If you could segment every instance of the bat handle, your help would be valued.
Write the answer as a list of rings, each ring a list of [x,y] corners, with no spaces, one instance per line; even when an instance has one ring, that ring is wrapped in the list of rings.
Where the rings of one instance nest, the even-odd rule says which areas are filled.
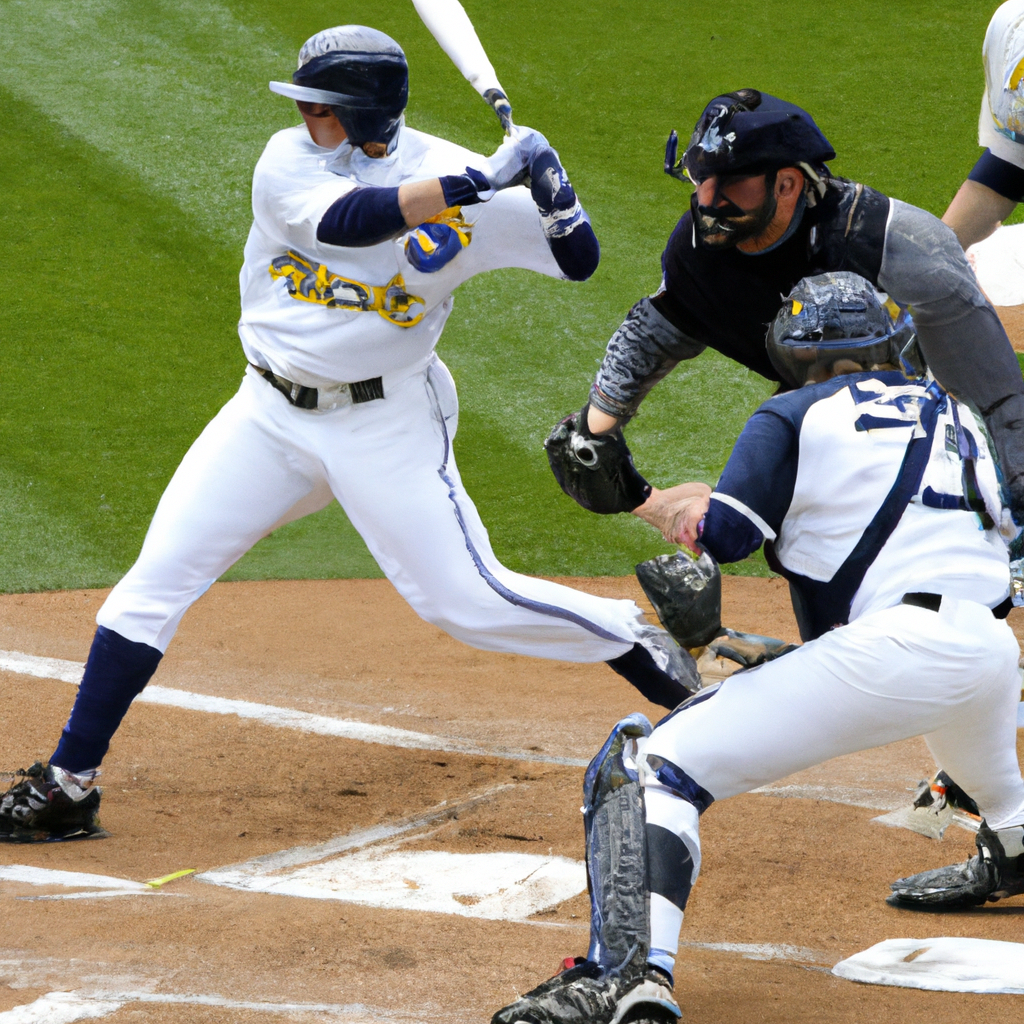
[[[492,88],[483,93],[483,98],[490,104],[498,118],[506,134],[510,134],[513,126],[511,105],[506,95],[500,89]]]

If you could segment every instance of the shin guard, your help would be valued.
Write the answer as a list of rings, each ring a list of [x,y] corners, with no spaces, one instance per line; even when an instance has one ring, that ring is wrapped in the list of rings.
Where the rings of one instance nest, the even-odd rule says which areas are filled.
[[[647,884],[647,853],[643,792],[635,761],[637,740],[651,734],[650,722],[642,714],[632,714],[619,722],[602,748],[589,765],[584,780],[584,816],[588,881],[591,903],[591,940],[587,959],[607,970],[620,970],[632,961],[643,963],[649,949],[650,917]]]

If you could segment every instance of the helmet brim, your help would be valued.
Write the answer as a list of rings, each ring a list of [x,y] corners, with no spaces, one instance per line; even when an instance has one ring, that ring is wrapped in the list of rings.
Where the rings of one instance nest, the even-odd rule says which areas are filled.
[[[268,84],[270,91],[294,100],[355,109],[375,109],[375,104],[372,98],[361,97],[290,83],[272,81]]]

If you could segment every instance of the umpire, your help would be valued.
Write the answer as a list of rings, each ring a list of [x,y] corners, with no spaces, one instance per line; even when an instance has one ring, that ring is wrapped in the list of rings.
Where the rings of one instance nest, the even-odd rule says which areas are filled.
[[[765,333],[786,294],[805,276],[840,270],[857,272],[912,312],[923,356],[942,386],[979,409],[993,438],[1014,520],[1024,523],[1024,378],[996,311],[981,292],[954,233],[931,214],[860,184],[832,175],[826,164],[837,154],[809,114],[795,105],[752,88],[714,97],[704,109],[681,161],[677,162],[675,133],[669,138],[665,171],[696,184],[690,205],[670,237],[662,258],[663,282],[656,293],[637,302],[612,337],[584,409],[557,426],[547,442],[549,459],[563,489],[586,507],[603,512],[631,511],[643,503],[650,489],[632,467],[620,432],[651,388],[678,364],[711,347],[771,380],[780,380],[766,353]],[[614,482],[614,497],[591,502],[587,480],[597,486],[602,474],[582,471],[575,455],[581,451],[591,472],[603,458]]]

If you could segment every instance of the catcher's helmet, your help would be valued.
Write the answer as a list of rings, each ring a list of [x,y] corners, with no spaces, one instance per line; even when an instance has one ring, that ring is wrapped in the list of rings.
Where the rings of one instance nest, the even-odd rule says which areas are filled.
[[[707,105],[696,125],[682,162],[688,178],[697,183],[711,176],[751,175],[784,167],[806,165],[816,170],[836,156],[835,151],[809,114],[798,106],[754,89],[742,89],[716,97]]]
[[[373,142],[386,144],[388,154],[394,149],[408,98],[408,67],[405,55],[398,43],[382,32],[365,26],[347,25],[324,30],[311,37],[300,50],[297,70],[292,77],[292,83],[270,82],[271,91],[296,100],[330,105],[354,147]]]
[[[785,382],[799,388],[819,371],[826,369],[838,361],[846,359],[868,368],[884,364],[911,369],[901,355],[912,347],[915,337],[913,325],[908,315],[878,293],[867,280],[852,272],[834,272],[802,279],[787,296],[768,331],[766,342],[770,361]],[[896,311],[895,319],[890,312],[890,304]]]

